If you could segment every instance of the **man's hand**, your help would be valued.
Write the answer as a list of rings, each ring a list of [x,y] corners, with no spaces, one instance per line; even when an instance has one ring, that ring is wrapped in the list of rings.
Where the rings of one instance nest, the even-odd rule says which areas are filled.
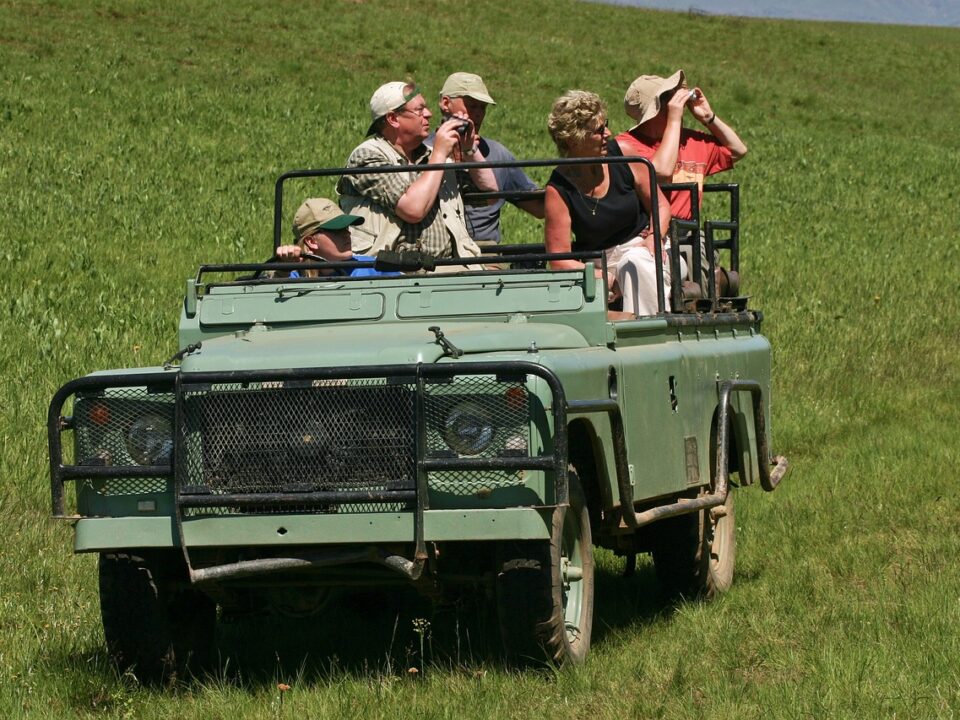
[[[469,161],[474,158],[471,158],[479,144],[479,135],[477,134],[475,124],[464,114],[458,113],[453,116],[466,123],[463,133],[460,136],[460,146],[461,156],[464,160]]]
[[[696,94],[696,98],[691,100],[688,104],[691,112],[698,121],[704,124],[715,118],[715,114],[712,110],[708,101],[700,88],[698,87],[693,90]]]
[[[609,304],[622,296],[622,292],[619,286],[616,272],[607,272],[606,277],[608,294],[607,299]]]
[[[459,162],[484,162],[484,157],[479,148],[480,139],[473,122],[463,113],[456,113],[441,125],[436,134],[436,138],[440,139],[441,131],[450,126],[449,134],[451,142],[449,153],[443,156],[444,160],[452,154],[452,160]],[[473,183],[477,190],[481,192],[496,192],[498,188],[496,177],[491,168],[472,168],[468,172]],[[458,127],[463,130],[463,135],[457,132]],[[437,145],[435,140],[434,153],[436,155]]]
[[[654,235],[651,231],[649,234],[644,236],[641,246],[648,251],[651,257],[655,257],[655,240]]]
[[[297,245],[282,245],[277,248],[275,252],[275,257],[282,262],[299,262],[303,261],[301,248]]]
[[[453,154],[456,147],[460,147],[461,137],[457,130],[466,122],[469,126],[465,134],[470,136],[470,139],[476,141],[472,123],[465,117],[454,116],[443,122],[436,131],[433,150],[433,155],[439,155],[439,159],[445,160]],[[466,146],[466,137],[462,140]],[[472,144],[467,147],[472,148]]]
[[[684,109],[687,105],[692,93],[686,88],[678,87],[667,104],[667,118],[668,122],[678,122],[682,120]]]
[[[712,109],[701,89],[698,87],[694,89],[697,97],[689,102],[688,107],[696,119],[703,124],[719,143],[730,151],[732,159],[735,163],[747,154],[748,149],[734,129],[721,120]]]

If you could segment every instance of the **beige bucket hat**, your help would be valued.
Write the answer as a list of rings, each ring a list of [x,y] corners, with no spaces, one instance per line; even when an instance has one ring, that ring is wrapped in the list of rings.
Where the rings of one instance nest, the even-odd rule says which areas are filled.
[[[657,115],[661,107],[661,95],[686,85],[684,72],[682,68],[668,78],[652,75],[642,75],[635,79],[627,89],[624,99],[624,110],[639,126]]]
[[[333,201],[325,198],[310,198],[303,202],[294,215],[293,228],[293,233],[297,242],[315,233],[319,230],[339,230],[363,223],[364,218],[343,213]]]

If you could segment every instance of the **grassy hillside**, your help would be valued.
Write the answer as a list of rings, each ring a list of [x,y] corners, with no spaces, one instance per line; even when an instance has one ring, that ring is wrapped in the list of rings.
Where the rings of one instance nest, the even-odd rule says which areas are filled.
[[[957,200],[960,34],[957,30],[765,21],[671,14],[574,2],[296,1],[216,3],[55,0],[0,3],[0,513],[6,539],[0,557],[0,714],[60,717],[549,717],[953,717],[960,713],[960,554],[957,428],[960,424],[960,263]],[[365,605],[340,609],[328,625],[297,626],[279,650],[274,626],[245,626],[224,640],[234,654],[223,677],[158,696],[108,668],[99,625],[94,558],[71,556],[71,528],[50,522],[44,426],[48,399],[62,382],[94,369],[159,363],[176,350],[176,321],[184,281],[201,261],[261,260],[271,248],[273,180],[285,169],[340,164],[366,130],[368,96],[382,81],[414,77],[432,102],[449,71],[482,73],[498,103],[484,129],[527,159],[554,155],[544,122],[553,98],[570,87],[596,90],[608,101],[614,130],[630,126],[619,106],[625,87],[639,73],[668,74],[680,66],[705,90],[718,114],[739,130],[751,153],[728,178],[742,183],[745,283],[775,348],[774,444],[795,467],[777,494],[740,494],[738,582],[719,602],[663,607],[648,566],[631,580],[618,579],[616,561],[603,556],[595,650],[586,668],[553,676],[509,674],[473,648],[477,635],[443,643],[441,618],[432,664],[418,681],[408,681],[402,662],[417,651],[409,627],[369,624]],[[512,214],[506,231],[519,242],[539,240],[539,225]],[[289,215],[301,195],[331,192],[319,182],[292,187]],[[347,660],[360,634],[374,649]],[[276,682],[292,684],[281,704]]]

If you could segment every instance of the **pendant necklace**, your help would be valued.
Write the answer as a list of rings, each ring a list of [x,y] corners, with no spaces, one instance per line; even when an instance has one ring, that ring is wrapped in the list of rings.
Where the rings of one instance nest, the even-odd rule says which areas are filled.
[[[588,195],[584,194],[580,187],[575,182],[575,186],[577,190],[591,214],[591,215],[595,217],[598,206],[600,198],[599,196],[588,196],[594,199],[594,204],[592,208],[590,208],[587,199]],[[603,180],[601,176],[601,184]]]

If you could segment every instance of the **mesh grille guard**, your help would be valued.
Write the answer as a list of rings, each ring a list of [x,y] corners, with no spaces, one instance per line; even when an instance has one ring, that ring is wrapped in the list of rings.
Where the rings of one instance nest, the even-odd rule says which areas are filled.
[[[426,474],[449,479],[453,472],[543,470],[555,474],[554,503],[563,504],[567,498],[566,402],[562,387],[553,372],[530,361],[271,370],[191,373],[173,372],[91,376],[66,383],[53,398],[48,416],[53,514],[65,517],[64,482],[84,478],[176,477],[177,510],[213,508],[258,511],[321,511],[331,504],[354,503],[414,508],[419,515],[426,506]],[[73,427],[72,419],[63,417],[62,409],[72,395],[146,386],[150,393],[172,393],[175,399],[173,465],[142,467],[127,465],[64,465],[61,432]],[[531,456],[510,446],[517,438],[506,431],[491,440],[488,449],[466,457],[444,449],[442,421],[452,404],[467,396],[480,402],[509,388],[525,391],[527,375],[539,376],[551,390],[554,431],[551,455]],[[508,428],[527,422],[526,409],[518,411],[519,403],[502,403],[484,408],[496,416],[496,425]]]
[[[283,509],[298,512],[333,510],[341,504],[412,504],[425,507],[427,474],[448,478],[450,471],[484,471],[557,470],[558,456],[531,456],[527,453],[529,415],[526,376],[530,369],[513,363],[404,366],[391,373],[390,368],[289,370],[281,378],[255,373],[183,374],[177,382],[175,451],[178,504],[181,508],[235,508],[259,512]],[[452,453],[445,438],[453,408],[471,408],[493,419],[494,429],[480,450],[468,453]],[[538,376],[553,375],[530,363]],[[518,437],[524,451],[515,451]]]
[[[345,503],[400,505],[413,510],[413,559],[396,556],[378,560],[413,580],[419,579],[428,558],[424,537],[424,511],[428,508],[427,476],[429,471],[461,469],[554,469],[556,473],[556,503],[567,502],[565,398],[555,374],[530,362],[370,367],[349,370],[324,369],[253,372],[180,374],[176,384],[176,430],[174,440],[176,472],[176,522],[180,544],[192,583],[248,572],[267,572],[313,562],[303,558],[290,558],[274,568],[275,560],[254,561],[250,567],[240,563],[212,568],[195,568],[183,536],[184,513],[209,508],[261,511],[315,511]],[[427,457],[431,446],[429,415],[431,383],[450,383],[456,377],[493,375],[497,382],[525,384],[528,373],[543,377],[551,388],[556,429],[553,457]],[[284,485],[292,480],[304,486],[291,493]],[[200,449],[193,446],[193,433],[204,440]],[[348,461],[360,462],[361,473]],[[202,479],[201,487],[186,483]],[[247,465],[256,456],[252,473]],[[318,472],[317,466],[327,469],[328,475]]]
[[[200,496],[249,496],[247,502],[257,504],[257,495],[351,493],[387,496],[395,491],[406,500],[415,488],[416,428],[413,388],[408,384],[329,384],[323,381],[294,382],[229,384],[217,387],[181,383],[177,406],[177,437],[179,448],[176,475],[182,506],[196,505]]]

